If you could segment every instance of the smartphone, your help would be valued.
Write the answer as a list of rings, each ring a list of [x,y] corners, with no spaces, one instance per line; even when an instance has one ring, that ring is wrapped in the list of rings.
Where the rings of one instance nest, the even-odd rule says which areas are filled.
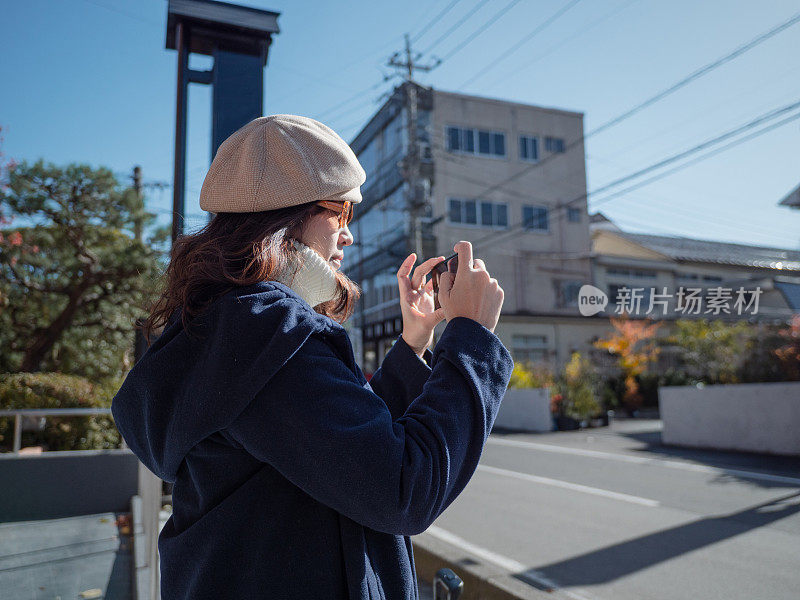
[[[447,271],[454,273],[457,273],[458,263],[458,253],[454,253],[443,261],[437,264],[431,271],[432,284],[434,293],[434,308],[436,309],[440,308],[440,304],[438,300],[439,280],[440,275]]]

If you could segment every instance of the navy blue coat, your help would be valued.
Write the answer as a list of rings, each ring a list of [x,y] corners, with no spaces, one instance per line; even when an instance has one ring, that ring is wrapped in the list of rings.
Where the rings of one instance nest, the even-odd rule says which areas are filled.
[[[434,348],[423,362],[399,336],[369,383],[356,363],[347,332],[339,323],[314,311],[292,288],[271,280],[229,292],[193,321],[190,330],[202,338],[189,337],[176,316],[128,374],[112,403],[113,418],[133,453],[160,478],[173,483],[173,512],[159,536],[163,599],[414,599],[419,598],[410,536],[425,531],[464,489],[475,470],[510,379],[513,359],[496,335],[472,318],[451,318]]]

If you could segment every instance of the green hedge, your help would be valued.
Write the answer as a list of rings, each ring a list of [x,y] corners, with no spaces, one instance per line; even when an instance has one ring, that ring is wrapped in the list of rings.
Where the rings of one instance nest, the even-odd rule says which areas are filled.
[[[83,377],[58,373],[15,373],[0,375],[0,409],[52,408],[83,408],[110,407],[112,398],[121,384],[121,380],[108,380],[94,383]],[[46,451],[120,448],[121,438],[110,414],[89,416],[62,417],[48,416],[43,431],[22,431],[22,446],[42,445]],[[14,417],[0,417],[0,450],[10,452],[13,448]]]

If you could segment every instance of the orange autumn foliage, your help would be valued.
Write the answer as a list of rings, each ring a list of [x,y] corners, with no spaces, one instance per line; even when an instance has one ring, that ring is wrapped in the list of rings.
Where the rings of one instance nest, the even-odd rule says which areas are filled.
[[[641,403],[642,399],[636,377],[646,372],[649,363],[654,362],[657,358],[660,350],[657,346],[655,341],[656,333],[663,323],[638,320],[633,320],[626,316],[617,318],[612,317],[610,321],[615,330],[609,336],[594,343],[595,347],[607,350],[611,354],[617,357],[618,364],[625,378],[625,391],[623,399],[625,403],[633,408],[638,407]]]

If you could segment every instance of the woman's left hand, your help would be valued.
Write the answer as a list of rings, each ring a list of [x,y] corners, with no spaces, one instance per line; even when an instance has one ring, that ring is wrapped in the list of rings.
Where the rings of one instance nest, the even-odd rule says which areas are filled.
[[[443,261],[446,257],[442,256],[429,259],[418,266],[411,277],[409,276],[416,259],[416,253],[411,253],[402,263],[397,273],[400,296],[400,302],[403,321],[402,336],[403,340],[421,357],[426,349],[432,344],[434,327],[445,318],[443,308],[434,309],[433,281],[430,277],[426,283],[425,278],[435,265]]]

